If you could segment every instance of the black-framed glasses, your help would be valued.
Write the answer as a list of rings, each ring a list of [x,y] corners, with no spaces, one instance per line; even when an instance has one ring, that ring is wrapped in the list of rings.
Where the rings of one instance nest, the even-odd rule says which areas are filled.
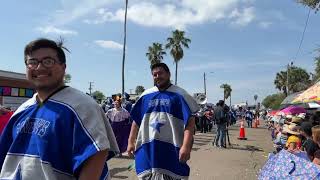
[[[35,59],[28,59],[25,61],[27,68],[32,69],[36,69],[40,63],[44,66],[44,67],[49,68],[53,67],[56,62],[57,64],[57,60],[54,59],[50,57],[46,57],[41,60]]]

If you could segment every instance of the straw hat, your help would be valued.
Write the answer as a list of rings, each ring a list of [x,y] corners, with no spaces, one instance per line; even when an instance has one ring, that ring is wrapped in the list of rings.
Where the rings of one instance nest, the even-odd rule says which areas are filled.
[[[302,121],[302,118],[296,116],[292,117],[291,123],[292,122],[293,123],[298,123],[299,125]]]
[[[299,126],[296,126],[298,125],[294,123],[290,123],[290,125],[285,124],[283,127],[283,132],[295,135],[300,135],[299,130],[298,132]]]
[[[290,114],[289,114],[285,116],[287,117],[285,118],[290,119],[294,117]]]

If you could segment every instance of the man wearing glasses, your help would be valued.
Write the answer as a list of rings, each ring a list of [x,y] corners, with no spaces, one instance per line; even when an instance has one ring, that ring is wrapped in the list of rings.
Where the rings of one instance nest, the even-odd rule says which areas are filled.
[[[0,141],[0,179],[91,179],[108,178],[108,171],[106,162],[107,158],[118,152],[118,149],[112,129],[101,108],[92,98],[73,88],[65,86],[63,81],[66,67],[66,59],[62,44],[46,39],[39,39],[29,43],[25,48],[24,54],[27,78],[33,85],[37,92],[32,98],[20,106],[11,118],[2,135]]]

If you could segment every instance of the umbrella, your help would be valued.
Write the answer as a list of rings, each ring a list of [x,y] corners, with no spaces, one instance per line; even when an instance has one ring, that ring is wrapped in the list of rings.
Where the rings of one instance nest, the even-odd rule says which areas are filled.
[[[303,107],[297,106],[290,106],[280,111],[282,113],[287,114],[285,115],[289,114],[296,115],[294,114],[306,113],[306,111]]]
[[[280,110],[278,110],[273,110],[268,113],[271,117],[272,116],[276,115],[279,111]]]
[[[292,103],[296,103],[309,102],[320,101],[320,81],[318,82],[306,90],[295,98],[292,102]]]
[[[277,154],[273,156],[269,157],[269,158],[264,166],[261,170],[258,178],[259,180],[274,179],[315,179],[320,177],[320,170],[316,165],[305,159],[297,156],[284,150],[282,150]]]

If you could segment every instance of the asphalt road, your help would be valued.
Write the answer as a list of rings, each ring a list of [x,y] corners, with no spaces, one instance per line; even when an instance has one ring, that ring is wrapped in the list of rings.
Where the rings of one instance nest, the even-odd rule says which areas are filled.
[[[239,126],[237,125],[229,127],[229,132],[231,144],[227,149],[222,149],[214,147],[211,144],[214,134],[215,133],[197,133],[195,136],[195,140],[190,160],[188,163],[191,169],[190,180],[235,180],[242,179],[249,180],[257,179],[257,174],[262,167],[266,160],[269,152],[273,151],[273,148],[269,131],[265,127],[253,128],[245,128],[247,140],[238,140],[239,132]],[[128,166],[134,162],[125,156],[121,158],[114,158],[108,162],[110,172],[112,179],[118,180],[125,179],[135,180],[136,178],[135,170],[128,170]]]

